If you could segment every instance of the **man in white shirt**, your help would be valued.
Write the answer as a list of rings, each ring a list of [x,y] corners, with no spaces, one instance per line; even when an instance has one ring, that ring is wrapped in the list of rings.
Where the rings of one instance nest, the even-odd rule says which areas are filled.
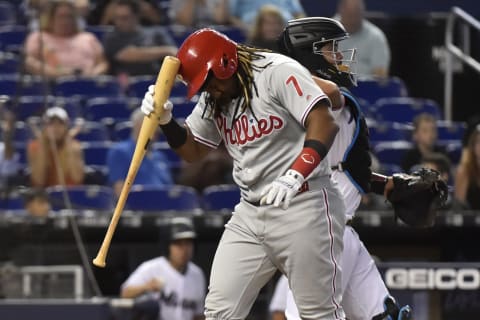
[[[155,258],[142,263],[121,286],[121,298],[134,298],[146,295],[159,302],[159,320],[199,320],[203,319],[206,284],[205,277],[202,270],[191,261],[193,253],[193,240],[196,236],[192,222],[186,218],[174,218],[171,223],[171,234],[168,255]]]

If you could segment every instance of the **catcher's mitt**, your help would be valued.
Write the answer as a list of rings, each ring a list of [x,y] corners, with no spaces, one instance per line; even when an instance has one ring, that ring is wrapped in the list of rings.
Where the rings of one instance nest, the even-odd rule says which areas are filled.
[[[434,224],[437,209],[443,205],[447,199],[448,195],[448,186],[440,177],[438,171],[422,168],[410,175],[401,173],[393,175],[394,188],[388,193],[387,198],[392,204],[395,214],[398,218],[408,225],[414,227],[428,227]]]

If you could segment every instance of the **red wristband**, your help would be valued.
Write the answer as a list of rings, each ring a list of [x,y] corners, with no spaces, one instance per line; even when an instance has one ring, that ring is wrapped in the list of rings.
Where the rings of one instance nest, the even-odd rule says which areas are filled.
[[[316,150],[312,148],[308,147],[304,147],[299,155],[291,167],[294,170],[302,174],[305,179],[318,165],[321,162],[322,158]]]

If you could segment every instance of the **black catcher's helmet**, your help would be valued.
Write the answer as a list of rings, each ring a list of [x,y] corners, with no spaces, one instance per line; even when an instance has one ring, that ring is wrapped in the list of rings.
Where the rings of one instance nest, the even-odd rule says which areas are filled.
[[[309,17],[287,21],[287,25],[279,37],[279,49],[280,53],[290,56],[298,61],[317,76],[334,82],[340,86],[351,87],[356,85],[356,79],[353,69],[355,61],[355,49],[338,51],[338,42],[345,39],[349,36],[342,24],[338,21],[330,18],[318,17]],[[334,60],[333,64],[327,61],[324,56],[324,52],[321,52],[321,48],[329,42],[333,42],[333,51],[329,52]],[[338,59],[340,53],[342,58]]]

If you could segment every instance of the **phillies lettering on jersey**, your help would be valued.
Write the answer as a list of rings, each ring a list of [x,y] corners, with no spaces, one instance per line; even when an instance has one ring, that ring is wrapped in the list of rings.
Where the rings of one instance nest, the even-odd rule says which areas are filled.
[[[283,127],[284,121],[279,117],[271,114],[267,119],[261,118],[257,121],[253,118],[249,121],[247,115],[242,115],[234,124],[234,129],[228,127],[227,123],[231,123],[225,116],[221,115],[216,120],[218,126],[222,132],[225,144],[234,144],[243,145],[254,140],[270,134],[275,130]]]

